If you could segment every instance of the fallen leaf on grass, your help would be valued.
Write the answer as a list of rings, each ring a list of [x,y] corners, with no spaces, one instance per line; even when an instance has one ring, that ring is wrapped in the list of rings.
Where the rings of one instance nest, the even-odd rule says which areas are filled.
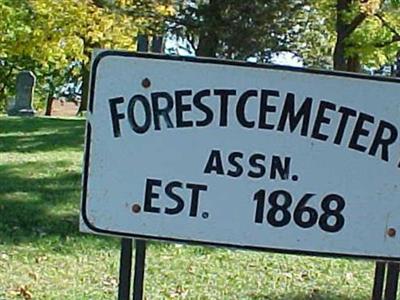
[[[118,282],[116,278],[107,276],[107,277],[103,279],[103,285],[107,287],[111,287],[113,288],[118,286]]]
[[[19,286],[16,292],[16,294],[22,297],[26,300],[31,300],[32,298],[32,294],[29,290],[29,287],[26,285],[23,285]]]
[[[3,260],[8,261],[9,260],[9,256],[7,254],[3,253],[0,254],[0,259]]]
[[[300,281],[302,281],[310,279],[310,274],[306,271],[302,271],[299,276],[300,276]]]
[[[353,280],[354,276],[352,272],[348,272],[345,274],[345,278],[346,282],[349,282]]]
[[[46,256],[37,256],[39,257],[35,257],[35,261],[36,263],[40,263],[47,260],[49,258]]]
[[[188,291],[183,288],[182,286],[178,285],[175,289],[175,291],[171,292],[170,295],[172,298],[182,297],[185,298],[187,296],[188,292]]]
[[[38,280],[38,275],[34,272],[32,271],[28,273],[29,277],[30,277],[36,281]]]

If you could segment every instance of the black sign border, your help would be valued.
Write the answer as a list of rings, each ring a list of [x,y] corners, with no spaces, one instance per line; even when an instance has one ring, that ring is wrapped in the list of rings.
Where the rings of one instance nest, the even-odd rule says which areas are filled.
[[[190,240],[171,238],[166,238],[129,233],[98,228],[91,224],[87,214],[87,188],[89,173],[92,128],[88,118],[86,125],[86,132],[84,156],[84,168],[82,178],[82,190],[81,213],[82,220],[89,229],[95,233],[103,234],[107,235],[140,239],[147,239],[194,245],[202,245],[240,249],[289,254],[319,256],[319,257],[348,258],[400,261],[400,253],[398,257],[392,257],[365,255],[347,254],[332,252],[322,252],[298,250],[294,250],[246,245],[240,245],[225,243],[206,242],[197,240]],[[117,50],[104,50],[95,56],[91,69],[89,97],[89,112],[93,113],[95,83],[98,65],[102,59],[109,56],[146,58],[162,60],[190,62],[197,63],[219,64],[254,68],[280,70],[304,73],[353,78],[367,80],[390,82],[400,83],[400,80],[392,77],[380,77],[354,73],[334,71],[320,70],[286,66],[254,63],[241,61],[225,60],[210,58],[203,58],[193,57],[164,55],[149,53],[121,51]]]

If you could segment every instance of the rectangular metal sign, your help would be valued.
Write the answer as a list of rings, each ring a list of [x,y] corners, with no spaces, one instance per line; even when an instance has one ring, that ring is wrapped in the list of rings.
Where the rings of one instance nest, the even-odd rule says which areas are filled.
[[[89,112],[88,117],[81,217],[85,226],[95,233],[144,238],[296,253],[400,259],[400,84],[395,79],[236,62],[107,51],[102,51],[94,59],[92,65]]]

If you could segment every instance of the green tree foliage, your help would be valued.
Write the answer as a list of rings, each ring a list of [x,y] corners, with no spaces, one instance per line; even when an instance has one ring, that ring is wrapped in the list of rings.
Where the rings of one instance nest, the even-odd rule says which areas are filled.
[[[303,21],[304,17],[303,8],[308,0],[276,0],[266,1],[262,0],[246,1],[237,0],[223,1],[216,0],[202,1],[190,0],[181,2],[176,18],[171,23],[173,32],[188,39],[195,49],[196,55],[200,56],[221,57],[233,59],[246,59],[250,57],[255,57],[260,61],[267,61],[271,51],[277,51],[288,50],[295,38],[304,27]]]
[[[14,88],[13,76],[18,67],[17,61],[21,61],[26,65],[32,65],[32,60],[25,56],[20,56],[15,53],[13,47],[20,40],[31,32],[31,28],[25,24],[30,24],[30,18],[28,8],[23,0],[19,6],[15,6],[12,0],[6,1],[0,2],[0,83],[0,99],[4,99],[5,95],[9,94],[10,90]],[[0,101],[0,109],[5,105],[4,100]]]
[[[169,5],[150,0],[139,0],[135,1],[121,0],[112,1],[112,9],[106,0],[66,0],[62,1],[46,0],[1,0],[0,5],[0,75],[0,108],[4,108],[14,92],[14,84],[16,72],[23,69],[31,70],[36,74],[38,81],[36,93],[43,102],[47,95],[53,93],[56,86],[62,83],[69,76],[78,74],[82,75],[89,60],[90,54],[93,48],[103,48],[134,49],[137,32],[158,28],[160,23],[173,12]]]
[[[307,9],[308,27],[298,39],[299,50],[307,65],[316,66],[330,66],[337,70],[360,71],[361,65],[376,67],[393,62],[397,52],[400,48],[400,11],[398,1],[370,0],[313,0]]]
[[[68,0],[61,1],[46,0],[1,0],[0,8],[0,109],[5,107],[14,92],[15,74],[22,69],[33,70],[39,80],[36,93],[43,102],[67,77],[87,75],[89,56],[94,47],[134,49],[137,33],[153,35],[163,33],[168,29],[173,33],[190,41],[198,56],[209,56],[244,60],[252,57],[260,61],[269,61],[271,52],[289,51],[303,58],[306,65],[325,68],[330,67],[341,70],[359,71],[361,65],[378,66],[393,61],[400,46],[400,0],[257,0],[251,1],[231,0],[227,1],[213,0]]]
[[[362,65],[374,67],[393,61],[399,46],[400,21],[399,0],[317,0],[281,1],[246,1],[234,0],[226,1],[210,0],[206,1],[198,0],[182,1],[179,7],[177,17],[171,22],[173,31],[188,39],[193,46],[197,55],[202,56],[224,57],[234,59],[246,59],[250,57],[256,57],[260,61],[268,61],[269,52],[289,51],[303,58],[306,66],[333,68],[340,70],[359,71]]]

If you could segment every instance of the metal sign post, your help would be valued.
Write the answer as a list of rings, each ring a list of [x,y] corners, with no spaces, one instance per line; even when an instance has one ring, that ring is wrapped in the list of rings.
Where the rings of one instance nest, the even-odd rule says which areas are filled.
[[[135,252],[136,250],[135,258],[134,281],[134,288],[133,299],[136,300],[143,300],[144,284],[145,263],[146,253],[146,243],[144,240],[136,239],[135,242]]]
[[[386,268],[386,264],[385,262],[381,262],[377,261],[376,264],[375,271],[373,289],[372,296],[372,300],[382,300],[385,276]]]
[[[397,294],[398,283],[399,275],[399,264],[394,262],[389,262],[387,265],[387,274],[386,283],[385,296],[384,300],[396,300]]]
[[[127,238],[122,238],[121,241],[120,275],[119,283],[118,300],[129,300],[132,263],[132,240]],[[146,255],[146,242],[143,240],[135,239],[135,262],[134,273],[133,296],[133,300],[143,300],[144,284],[145,263]],[[142,52],[148,52],[148,45],[149,45],[147,36],[139,35],[137,45],[137,51]],[[151,51],[155,53],[162,53],[162,37],[153,37],[151,47]]]
[[[130,294],[131,279],[132,259],[132,239],[122,238],[121,241],[120,267],[119,273],[118,300],[129,300]]]
[[[395,262],[376,262],[375,274],[373,290],[372,296],[372,300],[397,300],[397,294],[399,275],[399,263]],[[386,280],[384,279],[386,274]],[[384,296],[384,298],[381,297]]]

